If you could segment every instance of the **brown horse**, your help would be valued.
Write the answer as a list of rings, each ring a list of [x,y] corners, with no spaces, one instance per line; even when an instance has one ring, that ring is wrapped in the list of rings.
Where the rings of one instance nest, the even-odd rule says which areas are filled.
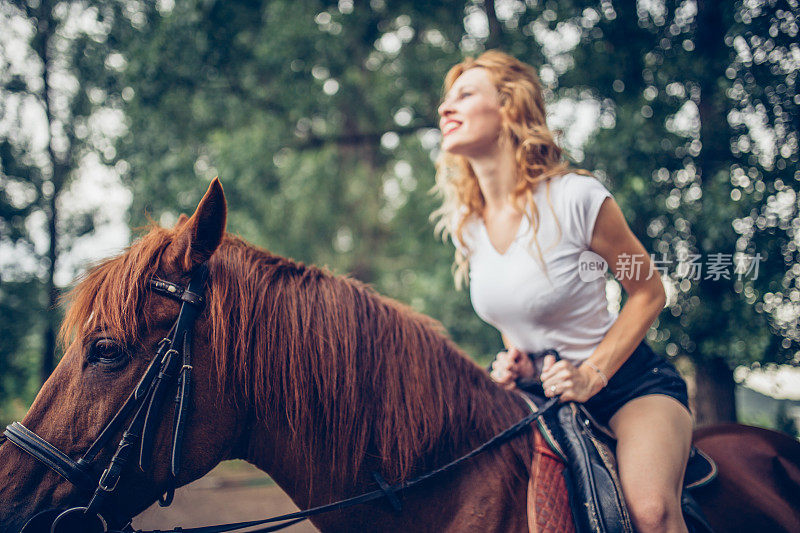
[[[215,179],[191,219],[183,217],[172,230],[155,227],[122,254],[93,268],[73,291],[61,334],[69,348],[22,422],[75,460],[87,449],[133,389],[177,316],[179,303],[148,290],[148,281],[155,277],[185,286],[194,267],[207,261],[210,274],[204,308],[194,327],[194,392],[186,428],[178,486],[199,478],[224,459],[245,459],[270,474],[302,509],[375,489],[374,470],[392,484],[439,466],[485,441],[530,412],[520,397],[497,386],[446,337],[438,323],[376,293],[362,283],[270,254],[225,233],[226,206],[221,187]],[[538,433],[527,431],[506,444],[401,494],[402,511],[398,512],[382,500],[313,518],[314,524],[323,531],[528,531],[527,503],[557,502],[560,512],[544,530],[571,530],[560,467],[539,445]],[[775,433],[736,425],[698,431],[695,443],[719,462],[719,479],[696,495],[717,531],[800,530],[800,443]],[[28,518],[44,509],[86,505],[85,494],[9,442],[0,445],[0,531],[18,531]],[[110,501],[121,523],[150,506],[167,488],[172,405],[164,405],[151,466],[146,472],[130,463]],[[105,465],[114,449],[106,449],[98,459]],[[543,512],[530,521],[544,523]]]

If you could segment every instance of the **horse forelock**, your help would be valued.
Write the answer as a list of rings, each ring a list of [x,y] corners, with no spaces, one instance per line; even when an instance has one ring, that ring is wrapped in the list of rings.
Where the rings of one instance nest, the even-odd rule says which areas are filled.
[[[207,293],[208,333],[214,355],[216,380],[221,391],[253,407],[260,420],[267,420],[270,411],[285,416],[297,448],[313,455],[312,462],[333,475],[332,482],[354,480],[367,456],[380,462],[388,481],[400,481],[421,470],[436,467],[496,434],[519,418],[519,402],[490,382],[481,368],[469,359],[446,337],[440,324],[402,304],[381,296],[364,283],[275,255],[228,235],[210,260],[211,290]],[[92,268],[66,297],[69,303],[60,334],[64,341],[100,330],[125,342],[136,343],[148,324],[140,311],[148,295],[147,282],[158,271],[161,254],[171,241],[175,231],[155,226],[123,253]],[[520,474],[532,449],[518,438],[510,444],[514,452],[494,454],[496,466]]]
[[[138,312],[142,307],[144,299],[148,296],[147,284],[158,268],[160,255],[171,241],[173,232],[153,225],[146,234],[117,256],[103,261],[91,268],[79,279],[79,283],[62,298],[68,305],[59,335],[63,344],[67,345],[76,338],[84,339],[90,334],[98,332],[127,344],[133,344],[139,341],[141,332],[148,328],[148,323],[141,324],[140,320],[148,320]]]

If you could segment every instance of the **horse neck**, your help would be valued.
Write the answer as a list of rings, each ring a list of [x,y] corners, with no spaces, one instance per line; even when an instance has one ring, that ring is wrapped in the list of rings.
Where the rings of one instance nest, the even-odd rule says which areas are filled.
[[[357,505],[341,512],[328,513],[311,520],[320,531],[373,530],[380,524],[379,529],[388,533],[421,530],[444,531],[528,532],[526,509],[529,471],[525,470],[534,455],[533,439],[528,432],[513,440],[514,447],[508,444],[468,460],[454,469],[418,486],[400,493],[402,512],[395,512],[383,497],[371,503]],[[362,462],[355,480],[349,485],[335,485],[330,482],[332,471],[327,468],[312,468],[312,456],[319,455],[316,449],[308,455],[298,443],[284,417],[275,416],[255,424],[250,429],[244,458],[268,474],[290,497],[300,509],[308,509],[378,489],[371,472],[385,472],[389,466],[385,461],[374,458]],[[448,462],[474,446],[474,441],[450,457],[422,458],[422,462],[438,466]],[[461,387],[462,394],[472,394],[470,387]],[[518,464],[521,456],[528,459],[527,465]],[[517,464],[516,472],[509,468],[508,464]],[[519,416],[525,415],[524,409],[520,409]]]
[[[392,483],[445,463],[481,443],[525,415],[524,402],[495,386],[482,371],[437,330],[437,324],[401,305],[379,297],[357,282],[299,270],[286,277],[303,277],[303,283],[272,278],[258,281],[264,295],[256,306],[234,304],[255,311],[252,325],[241,324],[247,331],[263,329],[265,338],[247,347],[249,364],[242,366],[245,376],[259,378],[256,368],[264,372],[264,394],[252,394],[249,408],[253,414],[242,456],[268,473],[302,507],[324,503],[376,486],[370,472],[379,471]],[[530,438],[520,438],[476,463],[499,466],[504,472],[525,467],[534,450]],[[475,482],[473,470],[466,469],[452,477],[452,483]],[[504,473],[501,482],[512,486]]]
[[[381,498],[340,511],[316,516],[311,520],[319,531],[382,531],[387,533],[414,531],[480,531],[488,533],[528,532],[527,511],[528,478],[518,479],[511,472],[498,467],[488,456],[478,456],[453,470],[398,494],[402,506],[400,512],[394,511],[387,499]],[[304,510],[376,490],[378,485],[365,473],[356,484],[346,490],[331,490],[324,475],[310,472],[307,459],[295,449],[279,444],[280,436],[276,431],[272,439],[254,437],[251,441],[251,462],[271,475],[273,479],[290,497],[300,510]],[[498,451],[510,456],[509,449]]]

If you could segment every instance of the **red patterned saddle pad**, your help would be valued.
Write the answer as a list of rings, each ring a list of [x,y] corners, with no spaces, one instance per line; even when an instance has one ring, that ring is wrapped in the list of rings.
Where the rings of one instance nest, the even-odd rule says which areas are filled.
[[[534,533],[574,533],[574,527],[563,470],[565,466],[561,460],[552,450],[538,430],[535,430],[535,449],[528,488],[527,503],[529,532]]]

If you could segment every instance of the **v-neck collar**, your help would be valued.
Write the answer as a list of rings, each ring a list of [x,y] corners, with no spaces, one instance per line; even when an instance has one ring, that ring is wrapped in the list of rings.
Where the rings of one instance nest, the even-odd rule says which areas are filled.
[[[484,221],[480,219],[480,224],[484,237],[493,253],[500,257],[505,257],[524,233],[529,230],[530,223],[528,218],[529,212],[529,208],[527,205],[518,226],[514,238],[506,249],[502,253],[496,248],[489,235]],[[558,177],[549,179],[545,182],[538,185],[534,193],[538,205],[541,213],[543,208],[540,202],[547,195],[548,184],[552,187],[556,180],[563,180],[563,175]],[[546,209],[551,209],[549,205]]]
[[[495,254],[501,257],[505,257],[514,246],[523,233],[523,231],[528,224],[528,219],[524,212],[518,224],[515,235],[508,247],[502,252],[498,250],[492,241],[488,233],[488,230],[484,221],[482,219],[480,226],[481,226],[484,237],[490,248]]]

